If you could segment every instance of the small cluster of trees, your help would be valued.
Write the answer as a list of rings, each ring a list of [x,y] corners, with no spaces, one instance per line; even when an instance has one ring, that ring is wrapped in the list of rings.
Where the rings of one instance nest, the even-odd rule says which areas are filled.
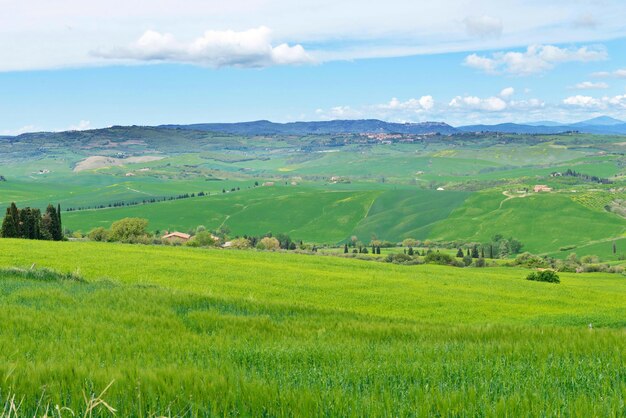
[[[613,184],[610,180],[605,178],[601,178],[597,176],[585,174],[569,169],[561,174],[564,176],[571,177],[576,177],[582,179],[586,181],[593,182],[601,184]],[[553,173],[553,175],[555,174],[557,173]]]
[[[353,248],[352,251],[353,254],[369,254],[370,252],[370,251],[367,246],[359,245],[358,246],[358,247]],[[371,244],[371,254],[381,254],[381,249],[380,245]],[[344,244],[344,254],[346,254],[351,253],[349,249],[348,244]]]
[[[101,227],[96,228],[89,232],[88,237],[91,241],[110,242],[117,241],[127,243],[142,243],[147,244],[151,243],[151,236],[147,231],[148,220],[140,218],[124,218],[113,223],[110,229],[108,229]]]
[[[574,272],[579,273],[594,272],[623,273],[625,269],[621,266],[614,266],[605,263],[601,263],[599,257],[594,255],[587,255],[579,258],[575,253],[571,253],[564,259],[557,259],[546,256],[539,256],[526,252],[517,256],[509,265],[529,268],[546,269],[550,269],[562,272]]]
[[[7,209],[0,230],[0,236],[4,238],[16,238],[61,241],[64,237],[62,228],[61,211],[60,205],[54,206],[49,204],[42,215],[40,209],[27,207],[21,209],[17,208],[16,203],[12,203]]]

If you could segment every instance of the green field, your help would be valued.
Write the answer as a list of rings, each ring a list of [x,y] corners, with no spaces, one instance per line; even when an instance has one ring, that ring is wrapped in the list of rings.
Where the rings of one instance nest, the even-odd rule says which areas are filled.
[[[561,285],[525,281],[526,271],[515,269],[462,269],[433,266],[400,266],[319,256],[88,243],[58,243],[0,240],[0,266],[39,266],[66,272],[79,270],[85,281],[28,278],[5,271],[0,274],[0,374],[0,397],[22,399],[21,414],[33,416],[37,407],[62,405],[80,414],[86,409],[82,394],[98,396],[109,383],[114,382],[102,398],[118,411],[119,416],[295,415],[374,416],[623,416],[626,412],[626,333],[626,281],[620,276],[561,274]],[[94,415],[109,415],[100,407]]]
[[[341,244],[355,235],[364,244],[375,238],[398,243],[406,238],[486,243],[497,233],[523,242],[525,251],[566,257],[568,249],[580,249],[581,254],[593,251],[604,260],[618,261],[626,252],[612,253],[612,242],[624,238],[626,222],[623,216],[608,210],[616,201],[626,199],[626,180],[622,136],[572,134],[556,135],[500,135],[490,134],[435,136],[417,139],[409,135],[389,144],[368,140],[361,135],[243,136],[143,127],[115,127],[96,131],[34,134],[12,141],[0,141],[0,173],[7,181],[0,181],[0,204],[44,208],[51,202],[73,211],[64,213],[64,226],[71,232],[87,233],[97,226],[109,227],[114,221],[127,217],[148,218],[150,231],[191,231],[201,224],[212,231],[224,227],[233,236],[286,233],[297,241],[327,245]],[[93,156],[116,157],[123,165],[93,167],[79,172],[73,171],[82,161]],[[548,184],[555,192],[542,194],[519,194],[537,184]],[[129,157],[156,156],[161,160],[139,163],[124,163]],[[209,196],[160,202],[165,199],[201,191]],[[569,170],[575,170],[581,177],[559,175]],[[269,181],[275,183],[275,187],[254,187]]]

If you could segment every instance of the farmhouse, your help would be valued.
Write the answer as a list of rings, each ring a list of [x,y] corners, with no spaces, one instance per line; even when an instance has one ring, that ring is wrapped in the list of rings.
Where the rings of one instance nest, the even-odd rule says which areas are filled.
[[[552,190],[553,189],[549,187],[546,185],[535,185],[534,187],[534,191],[535,193],[544,192],[551,192]]]
[[[190,235],[185,233],[179,232],[173,232],[165,235],[161,238],[163,239],[171,241],[176,241],[176,240],[184,242],[188,241],[191,237]]]

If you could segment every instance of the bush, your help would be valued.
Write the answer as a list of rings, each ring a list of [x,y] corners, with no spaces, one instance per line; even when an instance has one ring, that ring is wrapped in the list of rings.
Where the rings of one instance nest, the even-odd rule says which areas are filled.
[[[203,247],[214,246],[216,243],[211,234],[205,230],[199,232],[193,237],[188,241],[186,245],[193,247]]]
[[[394,263],[399,264],[405,264],[410,262],[414,259],[412,257],[406,254],[400,253],[396,254],[389,254],[385,259],[386,262]]]
[[[111,227],[111,240],[132,243],[142,243],[146,241],[145,238],[147,235],[146,229],[149,222],[145,219],[139,218],[125,218],[113,223]]]
[[[477,267],[481,268],[486,266],[486,263],[484,258],[481,257],[477,259],[476,260],[474,263],[474,266]]]
[[[551,270],[543,270],[541,271],[533,272],[528,275],[526,279],[528,280],[535,281],[554,283],[560,283],[559,277],[555,271]]]
[[[103,227],[97,227],[89,232],[88,234],[88,238],[92,241],[105,242],[109,240],[110,238],[110,232]]]
[[[276,238],[270,237],[264,237],[257,245],[257,249],[274,251],[280,249],[280,243]]]
[[[230,241],[230,248],[237,249],[245,249],[250,248],[251,244],[249,240],[245,238],[237,238]]]
[[[437,264],[444,265],[456,265],[455,260],[450,255],[438,252],[431,252],[426,254],[425,261],[427,263]]]
[[[529,268],[546,268],[550,267],[549,262],[541,257],[534,255],[528,252],[524,252],[516,257],[512,264],[516,266],[521,266]]]

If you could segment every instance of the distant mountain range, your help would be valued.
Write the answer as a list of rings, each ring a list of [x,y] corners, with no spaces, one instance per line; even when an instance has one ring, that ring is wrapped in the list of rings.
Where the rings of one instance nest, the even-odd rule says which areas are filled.
[[[305,122],[276,123],[265,120],[248,122],[230,123],[207,123],[183,125],[162,125],[154,127],[142,127],[150,130],[153,135],[164,135],[168,130],[199,131],[249,136],[254,135],[302,135],[329,134],[363,134],[367,133],[427,135],[431,134],[450,135],[466,133],[479,133],[484,132],[518,134],[556,134],[575,131],[583,133],[596,134],[603,134],[626,135],[626,122],[605,116],[601,116],[575,123],[567,124],[551,121],[534,122],[521,124],[509,123],[490,125],[485,124],[454,127],[443,122],[399,123],[387,122],[375,119],[319,121]],[[44,136],[48,136],[55,133],[49,132],[21,134],[20,138]],[[102,132],[114,132],[122,126],[96,130]],[[16,137],[0,135],[0,139],[10,139]],[[87,135],[94,130],[83,132]],[[68,132],[73,135],[78,133]]]
[[[268,135],[278,134],[289,135],[324,134],[369,133],[430,134],[440,134],[449,135],[457,133],[457,129],[443,122],[401,123],[393,123],[372,119],[363,120],[342,120],[282,123],[276,123],[265,120],[249,122],[233,123],[215,123],[184,125],[163,125],[159,127],[173,129],[185,129],[245,135],[263,134]]]
[[[472,125],[455,127],[443,122],[401,123],[392,123],[374,119],[356,120],[341,120],[285,123],[276,123],[265,120],[248,122],[232,123],[211,123],[184,125],[161,125],[160,128],[206,131],[244,135],[274,135],[278,134],[289,135],[362,133],[411,134],[434,134],[449,135],[462,133],[479,132],[509,133],[518,134],[555,134],[573,131],[594,134],[607,134],[626,135],[626,122],[606,116],[601,116],[595,118],[571,124],[567,124],[551,121],[545,121],[521,124],[509,123],[490,125]]]

